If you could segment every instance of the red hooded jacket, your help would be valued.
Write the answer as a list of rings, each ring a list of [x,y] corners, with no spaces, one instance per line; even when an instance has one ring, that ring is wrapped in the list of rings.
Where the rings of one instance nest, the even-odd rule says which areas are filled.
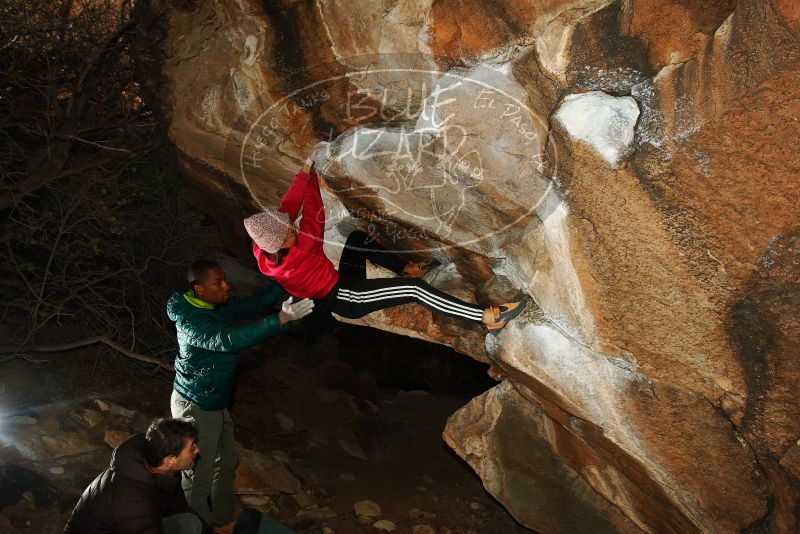
[[[274,265],[266,253],[253,243],[253,251],[260,271],[274,280],[290,294],[300,299],[304,298],[321,299],[327,296],[339,280],[339,274],[332,263],[325,255],[323,250],[325,223],[325,211],[320,192],[318,177],[314,172],[308,173],[301,171],[295,176],[278,209],[288,214],[291,221],[295,222],[302,206],[302,217],[300,221],[297,240],[279,265]]]

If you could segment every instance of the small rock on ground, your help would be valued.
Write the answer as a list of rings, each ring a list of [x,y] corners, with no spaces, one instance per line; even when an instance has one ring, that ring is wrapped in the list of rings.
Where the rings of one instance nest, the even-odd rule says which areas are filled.
[[[95,404],[101,412],[107,412],[127,418],[132,418],[136,413],[136,412],[123,407],[116,404],[99,399],[94,399]]]
[[[117,430],[106,430],[104,436],[104,442],[108,445],[113,449],[115,449],[125,441],[129,437],[129,433],[125,431]]]
[[[434,513],[415,508],[413,508],[408,511],[408,515],[409,519],[421,519],[432,520],[436,518],[436,514]]]
[[[284,431],[289,432],[293,431],[295,427],[295,422],[289,417],[282,413],[275,413],[274,417],[278,423],[279,427]]]
[[[316,392],[317,396],[323,403],[328,404],[332,404],[340,400],[341,395],[338,392],[330,390],[322,389]]]
[[[305,491],[302,490],[292,494],[292,497],[296,503],[300,508],[307,508],[311,507],[314,503],[314,501],[310,495]]]
[[[103,420],[103,416],[99,411],[87,408],[82,408],[70,413],[70,417],[78,423],[87,428],[91,429],[100,424]]]
[[[9,424],[22,425],[30,426],[38,423],[37,419],[31,416],[25,415],[21,415],[19,416],[13,416],[5,418],[5,422]]]
[[[354,506],[354,510],[357,516],[373,517],[377,517],[381,515],[381,510],[380,506],[376,503],[372,501],[368,500],[364,500],[357,502]]]
[[[320,508],[316,508],[300,510],[295,517],[299,519],[309,519],[315,521],[330,519],[337,516],[336,512],[334,512],[331,508],[327,507],[322,507]]]
[[[278,450],[273,450],[272,453],[272,457],[277,461],[283,463],[287,463],[291,460],[290,456],[286,453],[282,451]]]
[[[383,519],[385,520],[380,520],[375,522],[372,526],[377,529],[383,531],[392,532],[396,530],[396,526],[393,522]]]
[[[267,504],[271,502],[271,498],[269,496],[261,495],[240,495],[239,498],[243,503],[249,506],[262,506]]]

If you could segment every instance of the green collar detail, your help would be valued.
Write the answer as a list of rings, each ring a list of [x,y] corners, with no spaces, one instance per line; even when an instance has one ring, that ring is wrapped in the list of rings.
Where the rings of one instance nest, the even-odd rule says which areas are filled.
[[[198,308],[205,309],[214,309],[214,305],[203,300],[195,296],[194,291],[190,290],[183,294],[184,299],[193,306]]]

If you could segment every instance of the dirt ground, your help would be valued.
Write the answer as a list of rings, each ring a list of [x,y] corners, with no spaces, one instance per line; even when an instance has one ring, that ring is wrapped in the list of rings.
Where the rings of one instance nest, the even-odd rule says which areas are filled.
[[[376,532],[394,525],[396,532],[437,533],[528,533],[486,492],[477,476],[443,442],[440,435],[448,416],[493,383],[485,375],[486,367],[444,348],[368,329],[328,323],[320,336],[301,331],[282,335],[243,355],[232,412],[240,445],[279,461],[301,489],[293,494],[268,490],[259,495],[239,495],[239,506],[253,505],[299,532],[349,533]],[[47,356],[41,364],[18,359],[0,365],[0,533],[59,533],[82,489],[108,464],[112,444],[130,434],[143,431],[152,417],[168,415],[171,375],[145,368],[115,354],[67,353]],[[358,520],[354,504],[365,499],[380,505],[380,515]]]

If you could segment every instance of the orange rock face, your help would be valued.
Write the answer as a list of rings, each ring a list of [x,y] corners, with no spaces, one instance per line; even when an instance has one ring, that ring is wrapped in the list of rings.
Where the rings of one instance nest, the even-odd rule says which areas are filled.
[[[644,42],[647,46],[648,60],[652,67],[659,69],[669,64],[680,63],[689,60],[698,55],[706,45],[709,38],[734,10],[735,2],[731,0],[716,0],[700,4],[688,1],[662,0],[638,0],[633,2],[630,9],[628,33]]]
[[[523,2],[507,0],[499,2],[466,4],[455,0],[444,0],[433,3],[430,14],[433,19],[431,33],[433,50],[436,55],[449,58],[475,58],[503,47],[523,41],[530,36],[530,30],[538,18],[540,2]]]
[[[317,156],[328,208],[326,247],[331,253],[356,226],[410,258],[435,257],[443,263],[430,282],[467,300],[491,304],[525,293],[532,304],[499,335],[485,339],[480,330],[408,305],[370,315],[362,323],[447,344],[492,366],[504,381],[451,416],[443,439],[476,470],[487,488],[522,524],[542,532],[796,532],[800,527],[800,400],[800,337],[800,9],[796,1],[570,0],[483,2],[267,2],[225,0],[151,4],[140,38],[142,81],[165,119],[196,203],[222,220],[231,245],[249,258],[241,216],[278,202],[291,177],[319,141],[330,142]]]

